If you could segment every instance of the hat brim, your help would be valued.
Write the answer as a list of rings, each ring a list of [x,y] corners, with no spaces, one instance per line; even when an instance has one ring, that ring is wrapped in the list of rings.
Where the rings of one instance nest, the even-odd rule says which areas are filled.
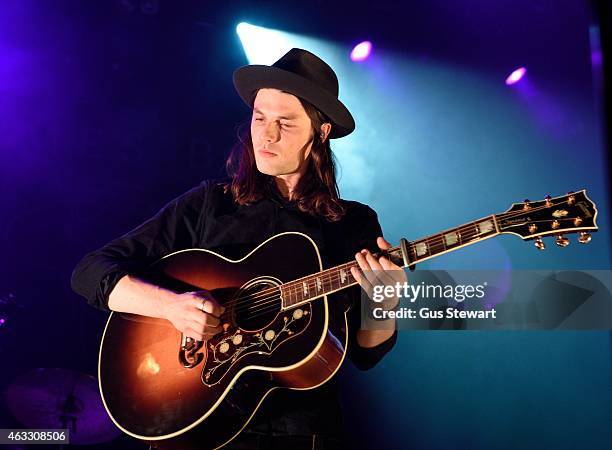
[[[334,95],[303,77],[276,67],[261,65],[248,65],[235,70],[233,76],[234,85],[241,98],[252,109],[257,90],[264,88],[275,88],[292,94],[309,102],[327,116],[332,121],[332,128],[329,138],[339,138],[350,134],[355,128],[355,122],[350,112]]]

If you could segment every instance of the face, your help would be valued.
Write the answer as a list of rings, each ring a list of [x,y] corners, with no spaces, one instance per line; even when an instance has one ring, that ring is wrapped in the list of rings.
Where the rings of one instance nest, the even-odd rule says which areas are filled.
[[[294,175],[303,173],[311,150],[313,133],[311,121],[302,105],[297,97],[279,90],[266,88],[259,90],[255,99],[251,124],[251,133],[254,152],[257,168],[262,173],[273,176]]]

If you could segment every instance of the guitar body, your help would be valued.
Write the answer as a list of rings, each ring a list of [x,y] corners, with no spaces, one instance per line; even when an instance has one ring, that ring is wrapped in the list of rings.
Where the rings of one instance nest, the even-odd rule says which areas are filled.
[[[337,370],[345,357],[347,338],[346,315],[341,329],[332,329],[327,297],[282,312],[279,285],[322,270],[321,258],[315,243],[307,235],[289,232],[277,235],[264,242],[241,260],[230,260],[210,251],[198,249],[181,251],[165,257],[156,264],[153,282],[180,292],[207,289],[226,310],[224,332],[187,351],[181,334],[166,320],[113,312],[108,320],[101,343],[99,362],[99,382],[104,405],[115,424],[126,433],[162,449],[184,448],[217,448],[232,440],[248,423],[268,393],[277,388],[310,389],[325,383]]]

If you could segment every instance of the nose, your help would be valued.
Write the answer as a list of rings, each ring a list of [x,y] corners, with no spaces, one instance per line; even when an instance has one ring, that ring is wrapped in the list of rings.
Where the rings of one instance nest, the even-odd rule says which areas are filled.
[[[277,124],[274,122],[269,122],[265,128],[263,137],[264,137],[265,142],[270,143],[274,143],[278,141],[280,137],[280,131],[278,128]]]

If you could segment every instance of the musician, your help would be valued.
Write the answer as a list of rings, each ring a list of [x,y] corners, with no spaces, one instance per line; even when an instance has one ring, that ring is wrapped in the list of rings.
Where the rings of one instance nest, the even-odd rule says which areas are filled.
[[[148,221],[83,258],[73,272],[72,287],[92,305],[104,309],[167,319],[182,333],[198,340],[205,340],[221,331],[219,318],[224,310],[208,292],[177,293],[149,283],[139,276],[149,266],[163,256],[181,249],[206,248],[232,259],[239,259],[266,239],[283,231],[299,231],[311,237],[317,244],[326,267],[356,259],[361,270],[353,269],[352,274],[364,288],[390,273],[405,273],[385,257],[375,258],[372,253],[391,246],[383,237],[375,212],[369,206],[339,198],[330,140],[348,135],[356,128],[352,115],[338,99],[338,80],[331,67],[311,52],[294,48],[271,66],[249,65],[234,71],[234,83],[239,95],[252,109],[250,129],[237,145],[228,160],[229,180],[206,181],[169,203]],[[267,398],[245,430],[229,444],[231,448],[342,448],[342,426],[337,383],[335,378],[317,389],[303,391],[277,390]],[[347,356],[360,369],[370,369],[392,348],[396,340],[395,326],[376,331],[359,329],[359,288],[354,288],[335,295],[343,298],[330,301],[331,321],[342,326],[346,304],[353,304],[349,317],[349,340]]]

